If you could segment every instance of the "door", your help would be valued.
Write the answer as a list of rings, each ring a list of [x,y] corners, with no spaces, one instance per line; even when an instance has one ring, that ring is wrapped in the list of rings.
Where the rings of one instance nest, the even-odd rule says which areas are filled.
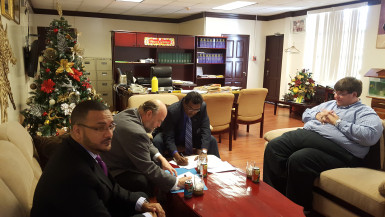
[[[249,35],[232,35],[224,34],[221,36],[226,36],[227,38],[226,64],[225,79],[225,86],[235,86],[239,87],[246,88],[247,84],[248,67],[249,47]]]
[[[274,35],[270,36],[266,36],[265,64],[264,69],[264,74],[263,87],[268,89],[268,94],[265,101],[269,101],[273,102],[279,99],[280,89],[281,71],[282,65],[283,43],[284,35]]]

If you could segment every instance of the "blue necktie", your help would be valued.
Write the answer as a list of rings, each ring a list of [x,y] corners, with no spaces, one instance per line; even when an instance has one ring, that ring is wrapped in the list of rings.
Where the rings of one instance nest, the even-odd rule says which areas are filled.
[[[192,128],[191,119],[189,118],[186,119],[186,123],[185,140],[185,152],[188,156],[189,155],[193,154],[193,150],[192,137]]]
[[[108,176],[107,167],[104,161],[103,162],[101,158],[98,154],[97,157],[94,159],[96,159],[98,163],[101,167],[103,170],[105,175]]]

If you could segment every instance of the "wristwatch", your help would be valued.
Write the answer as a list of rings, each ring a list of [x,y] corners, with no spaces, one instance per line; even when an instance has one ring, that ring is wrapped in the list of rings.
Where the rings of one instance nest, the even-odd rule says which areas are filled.
[[[338,126],[341,121],[341,119],[340,119],[336,120],[336,121],[334,125],[337,127],[338,127]]]
[[[202,149],[202,153],[207,154],[207,149]]]

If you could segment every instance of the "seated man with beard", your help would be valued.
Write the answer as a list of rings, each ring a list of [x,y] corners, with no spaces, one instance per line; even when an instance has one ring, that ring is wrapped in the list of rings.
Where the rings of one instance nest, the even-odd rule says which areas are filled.
[[[167,110],[165,104],[158,100],[150,100],[143,103],[138,109],[134,108],[127,109],[114,116],[114,120],[116,127],[112,141],[112,146],[111,151],[103,154],[103,158],[112,174],[120,185],[125,188],[134,191],[143,191],[152,196],[154,187],[158,188],[162,191],[176,190],[184,187],[185,181],[191,177],[177,178],[175,170],[161,154],[151,141],[147,134],[152,132],[156,128],[160,126],[167,114]],[[171,173],[165,173],[167,169]]]

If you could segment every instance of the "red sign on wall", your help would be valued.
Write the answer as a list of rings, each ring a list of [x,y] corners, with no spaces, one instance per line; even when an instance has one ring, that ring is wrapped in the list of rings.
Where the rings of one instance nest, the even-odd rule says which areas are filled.
[[[145,37],[144,40],[144,44],[148,46],[175,46],[175,39],[173,38],[161,38]]]

